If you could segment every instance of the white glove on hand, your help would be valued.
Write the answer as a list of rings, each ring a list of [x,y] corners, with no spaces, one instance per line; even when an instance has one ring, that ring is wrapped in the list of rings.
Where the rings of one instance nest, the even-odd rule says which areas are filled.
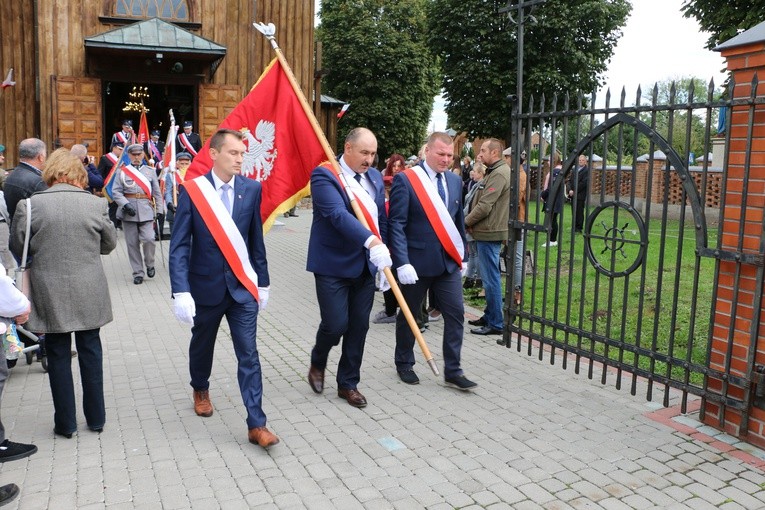
[[[383,244],[379,244],[369,249],[369,255],[370,261],[378,270],[382,270],[383,268],[392,266],[392,260],[388,248]]]
[[[173,293],[174,303],[174,313],[178,321],[182,323],[192,325],[194,324],[195,308],[195,303],[193,298],[189,292]]]
[[[377,272],[375,285],[382,292],[388,291],[391,287],[385,275],[384,271],[381,270]]]
[[[268,303],[270,292],[270,286],[268,287],[258,287],[259,305],[259,311],[264,311],[266,308]]]
[[[397,269],[398,279],[401,284],[413,284],[417,282],[418,276],[414,267],[410,264],[405,264]]]
[[[468,267],[466,263],[463,263],[462,267],[461,265],[461,277],[465,277]]]

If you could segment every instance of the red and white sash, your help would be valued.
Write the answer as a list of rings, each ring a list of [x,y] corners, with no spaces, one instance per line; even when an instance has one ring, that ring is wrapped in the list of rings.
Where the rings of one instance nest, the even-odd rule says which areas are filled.
[[[187,137],[185,133],[181,133],[179,136],[181,143],[189,153],[193,156],[197,156],[197,151],[195,150],[190,142]]]
[[[409,181],[426,214],[426,215],[438,238],[447,254],[461,267],[464,254],[464,245],[460,234],[443,201],[438,194],[425,169],[421,167],[415,167],[401,172]]]
[[[151,189],[151,183],[149,179],[139,171],[132,166],[128,165],[124,165],[121,169],[124,175],[132,179],[135,183],[138,186],[142,189],[147,196],[151,197],[152,194]]]
[[[342,188],[347,183],[355,198],[370,229],[374,235],[381,239],[379,228],[379,211],[376,203],[369,193],[365,190],[361,184],[352,177],[348,177],[346,172],[345,179],[341,179],[340,175],[332,173],[339,180]],[[341,157],[340,162],[341,167],[351,173],[355,173],[347,167]]]
[[[237,278],[253,296],[258,301],[258,277],[251,264],[245,242],[233,219],[224,206],[217,192],[206,176],[202,175],[183,184],[192,202],[197,209],[221,252]]]
[[[128,138],[124,135],[122,131],[115,133],[116,137],[117,137],[118,141],[122,142],[123,144],[127,144],[128,142]]]
[[[112,167],[116,164],[119,158],[113,153],[111,152],[105,154],[106,158],[110,161]]]

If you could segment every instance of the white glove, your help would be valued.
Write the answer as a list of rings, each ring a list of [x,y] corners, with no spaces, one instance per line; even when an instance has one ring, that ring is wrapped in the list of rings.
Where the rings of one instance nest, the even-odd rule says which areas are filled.
[[[468,267],[466,263],[463,263],[461,267],[461,277],[465,277]]]
[[[388,291],[391,287],[385,275],[384,271],[381,270],[377,272],[376,279],[376,287],[382,292]]]
[[[259,305],[259,311],[264,311],[266,308],[268,303],[270,292],[270,286],[268,287],[258,287]]]
[[[195,303],[193,298],[189,292],[173,293],[174,303],[174,313],[178,321],[182,323],[192,325],[194,324],[195,308]]]
[[[369,249],[369,254],[370,262],[380,270],[386,267],[392,267],[392,262],[388,248],[383,244],[379,244]]]
[[[410,264],[405,264],[397,269],[398,280],[402,284],[413,284],[417,282],[418,276],[414,267]]]

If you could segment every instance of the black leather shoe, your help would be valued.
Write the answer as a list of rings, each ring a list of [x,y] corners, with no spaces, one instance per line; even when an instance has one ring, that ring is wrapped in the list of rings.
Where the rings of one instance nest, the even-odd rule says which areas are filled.
[[[474,320],[469,320],[468,323],[469,324],[473,326],[477,326],[481,327],[482,326],[486,326],[486,321],[484,316],[483,316],[478,319]]]
[[[65,437],[63,438],[71,439],[73,435],[73,432],[70,433],[66,433],[62,431],[60,431],[54,428],[54,434],[60,436]]]
[[[403,370],[398,370],[398,374],[401,381],[407,384],[414,385],[419,384],[420,380],[416,374],[412,369],[407,369]]]
[[[487,325],[480,328],[470,329],[471,333],[481,335],[502,335],[502,330],[496,329],[491,327]]]
[[[308,375],[308,382],[310,386],[315,393],[323,393],[324,377],[324,369],[321,369],[312,364],[311,364]]]
[[[155,268],[153,267],[147,267],[147,269],[146,273],[149,278],[153,278],[155,275]]]
[[[143,283],[143,277],[139,276],[135,276],[137,277],[134,277],[133,282],[135,285],[139,285]]]

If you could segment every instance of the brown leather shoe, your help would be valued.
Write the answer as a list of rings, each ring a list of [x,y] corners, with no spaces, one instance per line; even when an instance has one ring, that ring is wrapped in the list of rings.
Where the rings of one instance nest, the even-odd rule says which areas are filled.
[[[311,365],[308,374],[308,382],[312,389],[316,393],[322,393],[324,388],[324,370],[319,368],[312,364]]]
[[[195,412],[198,416],[207,417],[212,416],[213,412],[213,407],[209,398],[209,390],[203,390],[197,391],[196,389],[193,393],[194,403],[194,408]]]
[[[280,442],[279,438],[265,427],[257,427],[249,429],[248,434],[249,443],[257,444],[262,447],[265,448],[278,444]]]
[[[360,392],[355,389],[344,389],[340,388],[342,389],[338,389],[338,396],[346,400],[350,405],[358,408],[362,408],[366,406],[367,402],[364,396]]]

